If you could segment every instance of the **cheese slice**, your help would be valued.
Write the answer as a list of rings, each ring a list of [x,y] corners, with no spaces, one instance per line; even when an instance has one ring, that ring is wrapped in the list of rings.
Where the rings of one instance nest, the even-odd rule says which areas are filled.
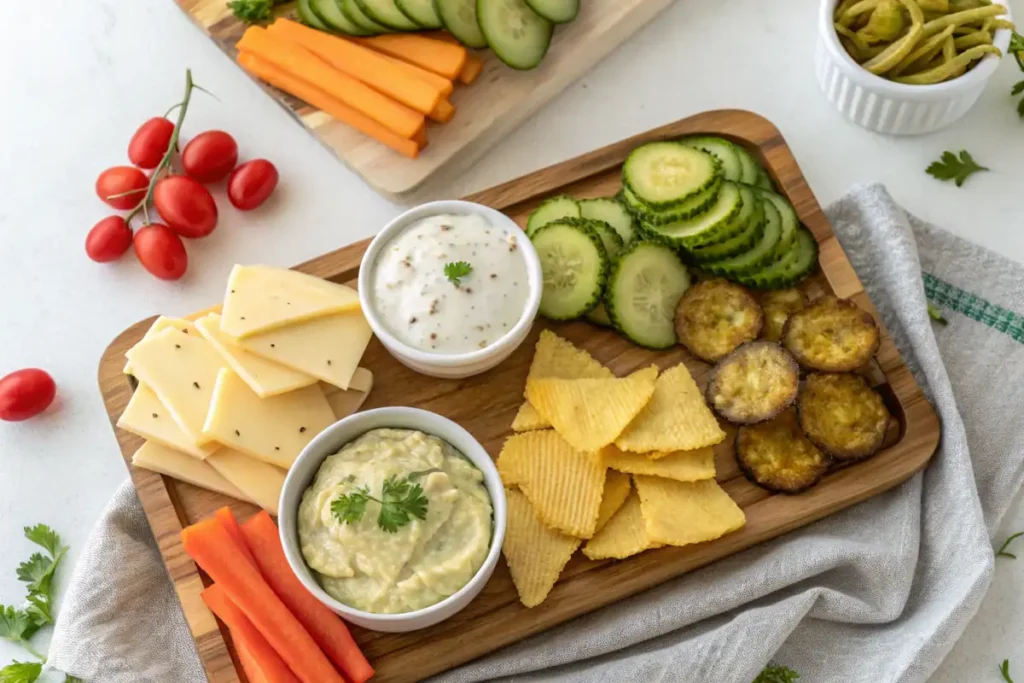
[[[153,336],[140,342],[127,353],[135,377],[151,388],[189,438],[199,447],[213,439],[203,434],[203,429],[219,371],[224,367],[222,358],[207,341],[197,334],[184,334],[175,329],[166,329]]]
[[[372,330],[359,310],[322,317],[276,330],[265,332],[239,340],[239,344],[250,352],[298,371],[306,373],[342,389],[348,389],[353,375],[372,336]]]
[[[117,422],[118,427],[146,439],[187,454],[197,459],[205,459],[219,448],[219,444],[212,442],[200,447],[185,433],[156,395],[147,385],[140,382],[128,404]]]
[[[210,314],[215,314],[220,315],[223,307],[221,303],[216,305],[209,307],[185,316],[182,318],[185,320],[194,322]]]
[[[132,461],[135,466],[169,476],[199,487],[213,491],[241,500],[252,502],[234,485],[229,482],[208,463],[181,452],[148,440],[133,456]]]
[[[263,398],[291,391],[316,383],[317,378],[291,369],[248,352],[235,344],[234,339],[223,333],[220,328],[221,315],[212,313],[196,320],[195,324],[200,334],[220,353],[227,365],[243,379],[257,395]]]
[[[247,499],[274,515],[278,515],[278,505],[286,474],[284,470],[251,457],[234,449],[223,448],[208,458],[207,463],[225,479],[240,490]]]
[[[149,339],[165,329],[171,328],[176,329],[186,334],[199,335],[199,331],[190,319],[182,319],[159,316],[149,328],[142,339]],[[132,374],[130,360],[125,365],[123,371],[126,374]]]
[[[350,288],[290,270],[265,266],[241,266],[235,265],[230,275],[224,300],[221,324],[223,331],[231,337],[240,338],[326,315],[359,309],[358,294]]]
[[[332,386],[324,385],[324,393],[337,419],[342,419],[358,411],[367,397],[373,386],[373,375],[368,369],[359,367],[354,373],[348,390],[341,390]]]
[[[256,395],[235,372],[222,368],[217,378],[212,402],[204,427],[205,436],[270,464],[288,469],[305,446],[324,429],[337,420],[319,385],[312,385],[289,393],[262,399]]]

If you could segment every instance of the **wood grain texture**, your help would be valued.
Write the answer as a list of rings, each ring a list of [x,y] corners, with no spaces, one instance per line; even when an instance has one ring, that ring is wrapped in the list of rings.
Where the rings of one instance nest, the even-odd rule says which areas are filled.
[[[771,495],[742,478],[730,452],[735,429],[727,426],[728,439],[715,449],[719,482],[747,513],[746,527],[712,543],[650,551],[624,561],[590,561],[577,554],[544,604],[529,610],[522,607],[503,561],[479,597],[461,613],[435,627],[411,634],[385,634],[353,629],[355,636],[377,669],[379,683],[409,683],[450,668],[806,524],[892,488],[924,467],[938,446],[939,420],[886,333],[875,363],[865,374],[879,389],[896,418],[883,451],[871,459],[830,473],[816,488],[798,496]],[[744,145],[759,157],[820,244],[822,269],[803,285],[811,296],[833,291],[875,312],[780,133],[765,119],[743,111],[720,111],[696,115],[468,197],[506,212],[523,226],[531,209],[545,197],[566,192],[581,197],[613,194],[619,187],[619,168],[627,153],[639,143],[693,133],[722,135]],[[462,424],[496,457],[519,405],[536,338],[545,326],[579,345],[621,376],[655,361],[662,369],[684,361],[702,386],[710,368],[678,348],[657,353],[638,348],[613,333],[582,322],[554,323],[539,320],[527,342],[499,367],[475,378],[448,381],[421,377],[393,360],[375,339],[361,363],[375,374],[375,387],[364,406],[411,405],[440,413]],[[179,533],[183,525],[208,517],[217,507],[229,503],[243,519],[254,511],[251,506],[130,466],[130,456],[141,443],[136,436],[114,430],[212,683],[238,682],[231,650],[216,622],[198,598],[202,577],[181,548]],[[132,389],[121,371],[124,352],[142,336],[151,321],[142,321],[122,333],[107,349],[99,366],[100,387],[112,425],[126,405]],[[299,270],[339,282],[353,282],[368,240],[322,256],[299,266]]]
[[[532,71],[520,72],[503,65],[490,51],[474,51],[484,62],[483,72],[471,87],[458,87],[450,100],[458,110],[453,120],[446,125],[428,124],[429,144],[417,159],[410,160],[302,102],[262,83],[265,90],[328,148],[377,191],[396,201],[408,200],[416,190],[438,190],[469,167],[489,149],[669,5],[672,0],[586,0],[575,22],[557,28],[549,52],[541,66]],[[224,0],[175,0],[182,9],[233,60],[237,52],[234,47],[246,27],[232,15]],[[275,10],[278,16],[295,16],[294,2]]]

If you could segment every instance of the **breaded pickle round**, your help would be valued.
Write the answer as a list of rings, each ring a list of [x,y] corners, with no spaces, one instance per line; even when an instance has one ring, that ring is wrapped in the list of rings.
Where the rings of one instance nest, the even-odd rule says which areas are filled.
[[[880,394],[871,388],[861,376],[850,374],[823,374],[815,373],[808,376],[798,398],[798,413],[801,426],[808,438],[822,450],[836,460],[847,461],[859,460],[871,456],[882,446],[886,433],[890,415]]]
[[[675,329],[680,342],[696,357],[711,363],[717,362],[745,342],[756,339],[763,325],[763,312],[754,297],[743,287],[721,278],[717,278],[699,283],[689,288],[678,303],[675,314]]]
[[[808,304],[808,299],[805,293],[798,289],[785,289],[766,292],[758,298],[766,319],[761,334],[761,339],[769,341],[780,341],[785,323],[791,315],[805,309]]]
[[[828,472],[829,458],[810,442],[802,432],[795,411],[790,408],[769,421],[740,427],[736,436],[734,451],[738,465],[748,479],[759,486],[771,491],[789,494],[800,493],[815,485]]]
[[[804,368],[826,372],[848,372],[862,367],[869,362],[878,349],[880,342],[880,332],[872,315],[849,301],[831,296],[825,296],[813,301],[809,307],[790,316],[783,329],[782,342]]]
[[[793,404],[799,388],[799,366],[788,352],[775,342],[759,341],[744,344],[720,361],[713,370],[706,392],[706,401],[723,418],[736,424],[750,424],[770,419]]]

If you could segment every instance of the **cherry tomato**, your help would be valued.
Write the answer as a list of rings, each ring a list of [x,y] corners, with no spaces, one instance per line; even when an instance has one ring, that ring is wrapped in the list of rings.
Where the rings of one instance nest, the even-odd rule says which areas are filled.
[[[56,393],[56,385],[51,376],[41,369],[29,368],[16,371],[0,379],[0,420],[13,422],[25,420],[41,413],[52,403]]]
[[[192,139],[185,147],[181,155],[182,167],[188,175],[203,183],[216,183],[229,175],[238,161],[238,146],[233,137],[226,132],[214,130],[201,133]]]
[[[142,124],[133,136],[128,146],[128,158],[136,166],[143,169],[152,169],[157,167],[167,152],[174,129],[174,123],[163,117],[154,117]]]
[[[232,173],[228,181],[227,189],[229,200],[235,208],[244,211],[256,209],[264,203],[276,188],[279,177],[276,167],[270,162],[264,159],[255,159],[238,166]]]
[[[155,207],[168,226],[177,233],[185,237],[194,238],[203,237],[211,233],[216,226],[218,215],[216,203],[208,190],[196,180],[188,176],[174,175],[159,180],[155,188],[153,198]]]
[[[138,229],[134,236],[134,247],[140,262],[153,275],[164,280],[179,280],[187,269],[188,259],[186,250],[178,234],[163,224],[151,224]]]
[[[149,184],[149,180],[143,172],[137,168],[130,166],[118,166],[104,170],[97,179],[95,186],[95,190],[100,199],[112,207],[121,210],[128,210],[134,208],[142,199]]]
[[[123,217],[115,215],[100,220],[88,233],[85,246],[87,254],[91,259],[97,262],[107,262],[115,260],[125,253],[132,245],[132,231]]]

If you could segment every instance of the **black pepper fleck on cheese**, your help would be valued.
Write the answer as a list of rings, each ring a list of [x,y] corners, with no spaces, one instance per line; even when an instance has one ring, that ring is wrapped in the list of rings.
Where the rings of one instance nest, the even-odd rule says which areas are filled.
[[[280,447],[278,446],[274,446],[274,450],[276,451],[280,451]]]
[[[304,427],[300,427],[299,430],[300,433],[304,433],[306,431],[306,427],[302,426]]]
[[[194,381],[193,384],[194,388],[199,389],[200,389],[200,386],[198,382]]]
[[[328,366],[331,366],[332,364],[332,362],[329,358],[326,362]]]
[[[155,412],[151,414],[154,419],[158,418],[158,414]]]
[[[240,437],[240,433],[239,430],[235,429],[234,432],[236,436]]]
[[[176,344],[174,345],[176,349],[180,349],[182,347],[178,344]]]

